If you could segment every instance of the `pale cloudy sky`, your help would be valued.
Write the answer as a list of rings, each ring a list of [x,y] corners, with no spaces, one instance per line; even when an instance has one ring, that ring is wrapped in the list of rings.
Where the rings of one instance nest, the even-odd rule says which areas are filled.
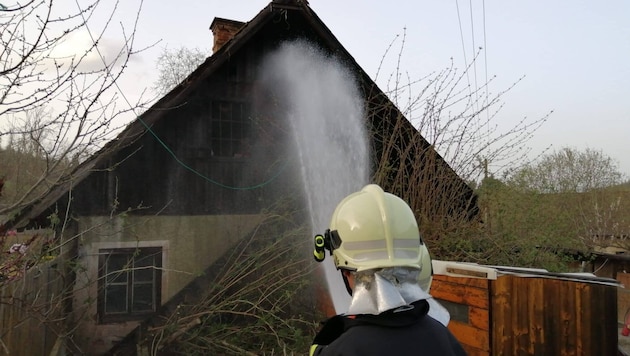
[[[486,78],[497,77],[490,87],[490,92],[499,92],[524,75],[523,80],[503,98],[505,106],[498,117],[499,125],[511,126],[525,117],[536,119],[553,110],[553,114],[528,143],[536,153],[551,145],[553,149],[566,146],[598,149],[617,160],[622,171],[630,175],[630,26],[630,0],[487,1],[479,0],[462,1],[448,0],[383,1],[367,0],[310,0],[310,6],[369,75],[374,77],[382,57],[395,36],[406,32],[402,66],[413,77],[417,78],[448,66],[452,57],[457,67],[462,68],[470,61],[477,47],[485,47],[470,77],[471,85],[484,82]],[[142,53],[132,64],[124,88],[130,97],[155,80],[155,60],[163,47],[175,48],[183,46],[210,50],[212,37],[209,26],[215,16],[242,21],[251,20],[271,0],[180,0],[175,2],[144,1],[135,45],[144,46],[160,41],[155,47]],[[391,72],[394,62],[390,61],[381,73]]]

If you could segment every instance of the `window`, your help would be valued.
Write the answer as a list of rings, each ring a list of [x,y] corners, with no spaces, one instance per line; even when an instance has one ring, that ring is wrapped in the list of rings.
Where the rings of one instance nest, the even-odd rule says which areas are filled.
[[[249,129],[248,110],[244,103],[224,101],[215,101],[212,105],[212,124],[211,129],[212,155],[220,157],[244,157],[249,155],[249,148],[247,140],[247,136]]]
[[[112,322],[137,319],[154,312],[160,306],[161,286],[162,247],[152,247],[150,248],[139,248],[105,249],[99,250],[99,278],[98,313],[100,322]]]
[[[447,301],[442,299],[437,299],[436,299],[443,307],[447,309],[450,315],[450,319],[456,321],[466,324],[470,323],[469,319],[470,307],[467,305],[459,303]]]
[[[242,51],[238,58],[230,58],[227,63],[227,81],[237,83],[251,81],[252,79],[252,72],[251,67],[249,64],[249,60],[250,56]]]

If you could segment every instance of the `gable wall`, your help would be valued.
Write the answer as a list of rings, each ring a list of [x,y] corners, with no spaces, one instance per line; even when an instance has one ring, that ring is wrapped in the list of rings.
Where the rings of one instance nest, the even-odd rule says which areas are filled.
[[[230,248],[249,235],[254,227],[260,222],[260,215],[244,215],[216,216],[129,216],[111,219],[107,217],[92,217],[79,219],[79,231],[84,231],[79,238],[81,243],[79,247],[80,265],[84,267],[78,271],[74,297],[74,318],[79,326],[74,335],[75,341],[86,354],[99,354],[111,348],[115,342],[129,333],[138,323],[133,321],[99,324],[97,317],[98,283],[94,280],[98,274],[98,261],[99,251],[104,249],[125,248],[162,247],[162,303],[166,302],[208,267],[214,263]]]
[[[216,214],[254,214],[274,202],[269,199],[286,190],[288,183],[294,180],[288,172],[291,158],[284,148],[283,133],[268,124],[269,117],[256,106],[251,75],[245,64],[250,63],[246,52],[243,56],[235,56],[227,63],[227,67],[201,83],[179,107],[167,109],[164,117],[134,145],[123,150],[110,160],[109,165],[117,165],[114,170],[94,173],[83,182],[75,194],[76,210],[84,214],[104,215],[109,213],[115,201],[121,209],[143,207],[133,214]],[[245,139],[233,143],[230,156],[217,153],[222,149],[213,142],[218,130],[213,120],[218,115],[217,108],[222,105],[247,111]],[[235,80],[230,73],[237,70],[242,76]]]

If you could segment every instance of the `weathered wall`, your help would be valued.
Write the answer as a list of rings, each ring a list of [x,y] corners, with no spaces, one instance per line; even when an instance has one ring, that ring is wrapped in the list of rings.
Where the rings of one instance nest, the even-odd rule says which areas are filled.
[[[434,275],[430,293],[437,299],[449,310],[451,317],[448,327],[460,342],[469,356],[482,355],[490,355],[490,309],[489,280],[485,279],[460,277],[452,277],[444,275]]]
[[[431,290],[433,296],[443,301],[451,313],[449,328],[471,355],[614,355],[617,347],[617,286],[561,279],[504,275],[492,280],[435,275]]]
[[[491,305],[492,315],[491,327],[493,336],[492,349],[494,355],[518,355],[525,354],[548,355],[615,355],[617,348],[617,287],[609,285],[547,278],[523,278],[516,276],[503,276],[491,283],[491,293],[494,297]]]
[[[79,231],[84,231],[80,236],[79,263],[74,301],[74,317],[78,324],[74,337],[78,346],[88,354],[99,354],[109,349],[115,341],[123,337],[139,324],[136,322],[125,322],[106,324],[98,324],[97,317],[98,279],[98,251],[105,248],[162,247],[162,305],[244,237],[248,235],[260,220],[259,215],[232,215],[228,216],[132,216],[112,219],[108,217],[87,217],[79,220]]]
[[[630,273],[617,273],[617,280],[623,285],[618,288],[618,317],[617,319],[619,323],[625,323],[625,317],[626,313],[630,311]]]
[[[56,343],[61,327],[62,314],[60,296],[63,292],[63,282],[59,265],[57,259],[46,262],[42,262],[32,268],[21,278],[9,283],[5,283],[0,290],[0,339],[2,343],[0,349],[0,355],[45,355],[50,354]]]

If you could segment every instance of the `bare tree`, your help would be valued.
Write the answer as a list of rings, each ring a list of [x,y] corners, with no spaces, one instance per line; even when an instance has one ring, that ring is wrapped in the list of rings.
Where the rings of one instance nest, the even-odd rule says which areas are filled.
[[[554,271],[567,271],[569,258],[575,252],[587,253],[588,249],[580,238],[574,222],[578,201],[574,195],[566,196],[554,194],[543,194],[517,189],[496,178],[485,178],[477,190],[480,215],[483,225],[478,230],[477,238],[467,241],[467,252],[476,262],[497,265],[543,268]]]
[[[32,324],[45,334],[52,333],[56,339],[53,349],[59,351],[72,333],[72,320],[66,316],[71,309],[74,268],[73,261],[76,251],[68,241],[78,241],[75,236],[61,242],[55,232],[47,231],[30,236],[28,232],[7,231],[4,223],[22,209],[36,202],[57,186],[73,180],[74,170],[83,159],[100,149],[133,115],[133,110],[141,104],[126,102],[122,108],[119,99],[127,99],[117,85],[138,49],[133,45],[140,8],[131,16],[131,22],[117,21],[121,3],[96,0],[58,3],[51,0],[32,0],[13,4],[3,3],[0,7],[0,182],[0,247],[15,247],[16,252],[0,259],[0,283],[3,288],[0,314],[17,316],[14,320],[7,320],[7,331],[25,335],[21,320]],[[32,347],[51,348],[38,342],[23,346],[19,336],[14,335],[10,349],[41,354]],[[51,214],[49,223],[53,227],[60,222]],[[8,340],[4,330],[1,338]]]
[[[5,183],[20,186],[10,198],[6,197],[0,207],[0,214],[6,214],[31,204],[53,187],[70,178],[72,170],[80,160],[101,147],[124,123],[125,114],[130,113],[136,105],[128,103],[123,109],[116,105],[120,96],[117,84],[137,49],[133,47],[138,13],[127,29],[123,24],[119,30],[113,26],[119,4],[97,0],[66,7],[50,0],[33,0],[26,3],[0,6],[0,143],[7,148],[4,153],[28,148],[32,157],[39,162],[36,170],[29,172],[31,178],[27,183],[14,181],[12,176],[5,177]],[[112,31],[119,31],[114,42],[110,36]],[[87,40],[87,44],[81,46],[79,39]]]
[[[400,47],[394,62],[394,70],[386,80],[386,93],[407,119],[411,121],[421,134],[464,180],[476,181],[492,173],[497,173],[506,169],[521,166],[530,160],[531,149],[526,145],[533,135],[547,120],[554,111],[550,111],[537,118],[523,117],[512,126],[505,129],[499,129],[498,121],[504,119],[501,115],[504,104],[503,99],[505,95],[522,81],[523,77],[518,78],[510,85],[494,93],[489,90],[497,77],[495,75],[474,88],[468,80],[483,50],[481,47],[472,60],[462,69],[456,67],[452,58],[448,66],[418,78],[413,77],[401,67],[401,63],[407,35],[403,31],[403,35],[396,38],[385,52],[375,78],[376,81],[395,44],[400,40]]]
[[[509,181],[512,185],[542,193],[565,193],[574,192],[579,193],[609,187],[620,184],[624,181],[625,177],[614,160],[601,151],[590,148],[580,150],[573,148],[565,147],[541,157],[540,161],[529,164],[513,172],[509,177]]]
[[[496,123],[500,118],[503,96],[516,85],[521,79],[495,94],[490,93],[488,89],[493,79],[476,88],[467,83],[467,79],[479,54],[461,71],[452,63],[444,69],[419,78],[413,78],[401,69],[401,58],[406,39],[403,34],[400,49],[395,61],[395,69],[386,82],[386,94],[403,114],[385,124],[388,128],[377,127],[373,133],[382,144],[383,152],[375,164],[376,170],[372,180],[409,202],[417,217],[420,229],[434,257],[443,259],[464,260],[482,262],[486,255],[477,253],[482,233],[476,193],[472,191],[478,181],[506,168],[523,165],[528,160],[529,150],[526,144],[533,134],[547,119],[551,112],[537,119],[524,118],[503,132]],[[395,112],[387,108],[378,108],[372,115]],[[393,49],[393,41],[382,60]],[[413,130],[409,129],[406,120],[412,121]]]
[[[165,47],[156,61],[156,66],[158,70],[159,76],[154,84],[154,89],[159,95],[164,95],[179,84],[199,66],[207,58],[206,52],[197,48],[188,48],[183,46],[176,49],[171,50]]]
[[[630,220],[626,217],[630,207],[630,194],[622,184],[627,178],[619,169],[618,164],[609,156],[600,150],[588,148],[581,150],[566,147],[543,156],[540,161],[525,166],[515,171],[508,177],[507,182],[512,188],[522,192],[540,196],[545,205],[554,209],[549,226],[563,225],[569,227],[563,234],[570,237],[574,243],[583,245],[590,249],[619,248],[625,250],[630,250]]]

